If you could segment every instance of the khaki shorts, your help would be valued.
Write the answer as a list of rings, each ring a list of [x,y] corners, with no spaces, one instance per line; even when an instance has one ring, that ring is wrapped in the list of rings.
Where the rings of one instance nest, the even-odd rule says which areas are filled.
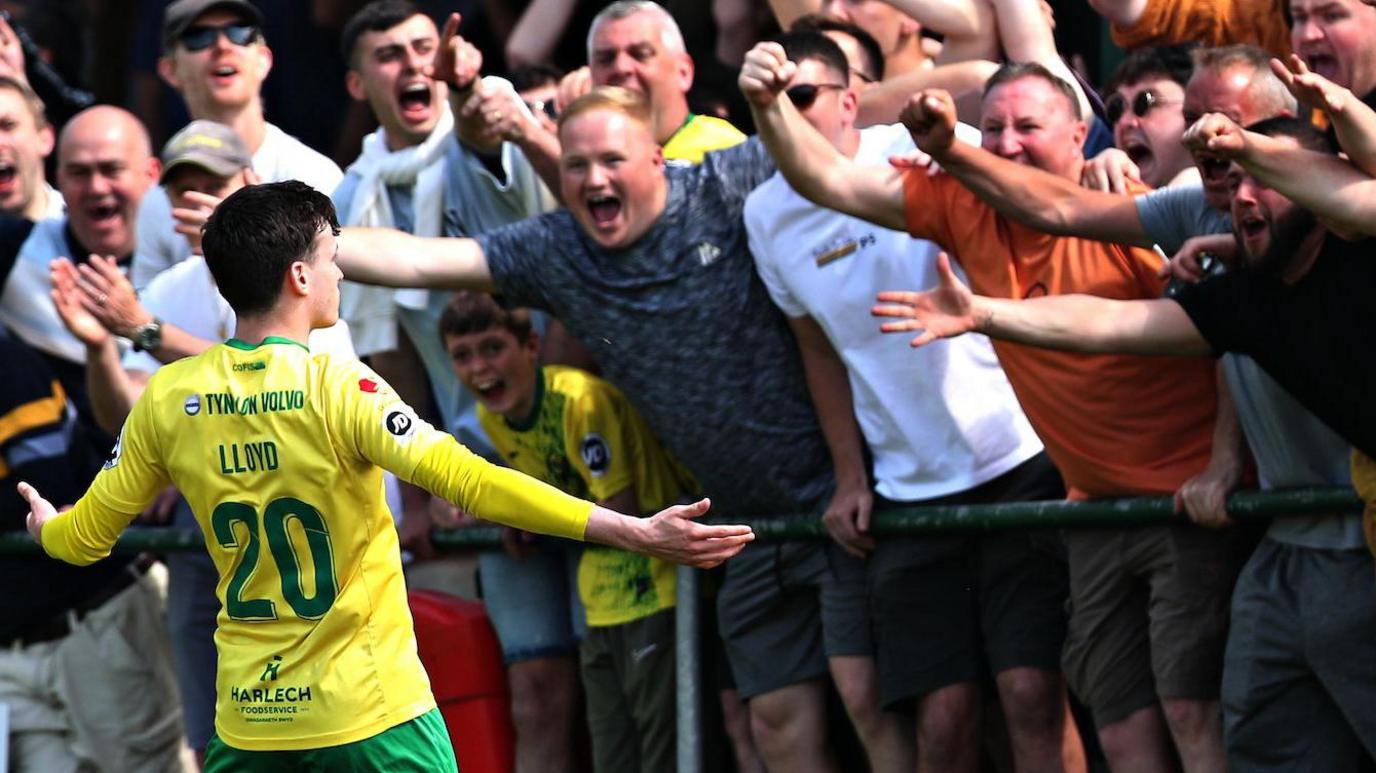
[[[1139,710],[1169,699],[1215,699],[1219,698],[1231,594],[1241,568],[1257,541],[1256,531],[1239,526],[1215,532],[1188,524],[1107,530],[1067,530],[1064,535],[1069,566],[1071,611],[1063,664],[1069,687],[1090,707],[1098,727],[1117,723]]]
[[[164,567],[155,564],[147,573],[95,609],[88,613],[63,638],[0,651],[0,702],[10,706],[10,769],[25,771],[91,770],[123,773],[160,772],[178,769],[182,742],[181,715],[163,609]]]

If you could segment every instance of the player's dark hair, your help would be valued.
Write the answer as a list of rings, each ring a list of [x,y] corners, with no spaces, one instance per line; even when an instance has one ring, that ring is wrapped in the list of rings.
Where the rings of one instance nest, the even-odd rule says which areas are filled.
[[[885,62],[882,47],[872,35],[854,23],[840,20],[818,14],[807,14],[797,19],[790,28],[790,32],[839,32],[855,39],[866,62],[858,63],[857,70],[872,82],[877,82],[882,79]]]
[[[1339,147],[1331,134],[1318,129],[1311,122],[1294,117],[1285,115],[1268,118],[1254,123],[1244,128],[1250,131],[1269,137],[1279,136],[1293,138],[1303,149],[1335,156],[1339,151]]]
[[[986,98],[996,87],[1029,77],[1042,79],[1062,94],[1066,101],[1072,117],[1080,121],[1083,116],[1078,96],[1071,84],[1053,73],[1042,65],[1030,62],[1009,62],[1002,64],[986,82],[981,97]]]
[[[276,304],[281,292],[283,279],[293,262],[313,262],[312,247],[317,234],[327,228],[335,235],[339,235],[339,225],[331,199],[302,182],[292,180],[244,187],[224,199],[214,210],[203,229],[202,244],[205,259],[220,292],[239,317],[251,316],[268,311]]]
[[[365,32],[379,32],[387,30],[415,16],[423,13],[417,5],[409,0],[376,0],[361,8],[346,22],[341,35],[341,51],[349,69],[357,69],[355,49],[358,40]]]
[[[1163,78],[1171,80],[1184,87],[1195,70],[1195,59],[1192,53],[1200,46],[1195,41],[1178,44],[1144,47],[1131,51],[1115,69],[1103,91],[1105,95],[1110,94],[1120,86],[1140,83],[1148,79]]]
[[[849,83],[849,65],[839,45],[822,33],[816,31],[785,32],[775,37],[774,41],[781,45],[789,61],[800,63],[806,60],[816,60],[823,64],[827,69],[840,78],[843,83]]]
[[[505,308],[490,294],[472,291],[460,291],[455,293],[441,315],[438,325],[438,331],[442,339],[447,335],[458,336],[482,332],[495,328],[506,329],[522,342],[528,341],[532,330],[530,312],[523,308]]]

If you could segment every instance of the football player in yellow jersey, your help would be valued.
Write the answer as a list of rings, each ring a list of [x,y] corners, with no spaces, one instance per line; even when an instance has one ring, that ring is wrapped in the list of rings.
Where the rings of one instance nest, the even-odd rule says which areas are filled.
[[[204,227],[203,249],[217,286],[238,315],[237,338],[159,370],[135,405],[104,468],[72,510],[60,514],[27,483],[18,487],[30,506],[28,529],[50,556],[82,565],[108,555],[121,531],[170,482],[187,496],[220,574],[216,735],[207,749],[206,771],[269,770],[456,770],[454,756],[419,659],[405,594],[397,537],[382,494],[382,467],[448,499],[476,515],[534,531],[602,543],[692,565],[711,566],[733,555],[754,536],[746,526],[707,526],[690,520],[707,511],[707,501],[669,508],[648,519],[631,517],[585,502],[517,472],[489,464],[421,420],[364,364],[311,355],[303,344],[310,330],[335,323],[338,312],[337,221],[330,199],[297,181],[247,187],[225,199]]]
[[[625,513],[650,513],[691,496],[698,486],[689,473],[669,455],[628,400],[611,384],[576,368],[539,365],[540,340],[525,309],[504,310],[490,295],[463,290],[455,294],[440,318],[439,331],[460,381],[479,399],[478,416],[484,431],[508,465],[563,490]],[[578,563],[578,589],[586,614],[588,630],[579,647],[595,771],[662,771],[675,765],[675,711],[674,568],[664,562],[619,550],[589,546]]]

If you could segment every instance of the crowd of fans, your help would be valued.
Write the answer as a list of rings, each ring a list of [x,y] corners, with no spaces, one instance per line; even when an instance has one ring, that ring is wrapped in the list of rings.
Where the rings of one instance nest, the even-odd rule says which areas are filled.
[[[1234,489],[1349,484],[1376,501],[1376,427],[1365,404],[1375,380],[1360,348],[1376,194],[1376,8],[1358,0],[1090,0],[1127,54],[1100,89],[1057,45],[1054,5],[1030,0],[713,0],[709,36],[697,3],[532,1],[519,15],[495,0],[454,13],[405,0],[314,4],[338,29],[343,91],[374,129],[313,148],[267,120],[263,84],[289,40],[272,40],[272,10],[239,0],[177,0],[159,9],[148,62],[190,120],[174,133],[146,95],[89,107],[48,68],[40,82],[18,26],[0,20],[0,356],[10,377],[0,399],[6,529],[20,529],[26,508],[9,483],[29,479],[57,503],[79,497],[154,371],[233,336],[235,319],[200,255],[200,230],[219,201],[244,186],[295,178],[331,195],[340,218],[341,322],[311,335],[310,350],[363,359],[423,416],[479,453],[617,511],[646,513],[705,494],[721,515],[820,517],[832,540],[751,544],[707,584],[709,734],[737,771],[840,771],[834,692],[870,770],[1186,771],[1361,770],[1376,756],[1376,667],[1362,649],[1376,626],[1372,520],[1342,515],[1277,518],[1261,533],[1229,520],[1223,502]],[[202,752],[213,733],[217,570],[204,554],[175,553],[162,564],[116,556],[80,570],[35,557],[7,559],[0,575],[34,591],[9,597],[0,633],[0,686],[16,769],[164,770],[185,743]],[[674,570],[655,559],[510,531],[478,560],[482,594],[506,661],[520,773],[580,770],[583,725],[597,772],[674,769]],[[1015,529],[989,535],[875,538],[869,524],[878,507],[1174,495],[1180,520],[1149,528]],[[392,478],[392,507],[414,568],[434,559],[431,528],[462,528],[474,519],[418,488]],[[195,529],[198,516],[170,489],[145,518]],[[352,142],[344,170],[328,157]]]

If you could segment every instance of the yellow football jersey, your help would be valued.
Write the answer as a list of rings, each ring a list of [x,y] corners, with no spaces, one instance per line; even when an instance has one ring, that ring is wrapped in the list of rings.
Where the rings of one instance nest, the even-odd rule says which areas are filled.
[[[537,377],[533,415],[528,423],[516,425],[478,405],[479,421],[494,447],[512,467],[574,495],[600,502],[634,485],[640,514],[652,514],[691,495],[699,488],[688,472],[669,455],[628,400],[613,385],[581,370],[562,366],[544,366]],[[578,587],[590,627],[621,625],[675,605],[675,570],[672,565],[641,555],[590,544],[584,550],[578,566]]]
[[[734,146],[746,140],[746,136],[728,122],[718,118],[691,113],[688,119],[664,146],[663,150],[665,159],[683,160],[696,164],[701,162],[705,153]]]
[[[107,555],[120,531],[170,480],[190,502],[220,576],[217,593],[222,605],[215,637],[218,653],[216,730],[228,746],[250,750],[291,750],[337,745],[361,740],[419,716],[436,706],[417,652],[401,567],[397,533],[384,499],[381,466],[448,499],[476,515],[493,515],[527,529],[581,539],[592,506],[515,472],[486,462],[416,417],[385,383],[360,362],[310,354],[304,345],[271,336],[258,346],[234,340],[160,369],[130,413],[110,459],[76,508],[44,525],[43,546],[56,557],[82,564]]]

